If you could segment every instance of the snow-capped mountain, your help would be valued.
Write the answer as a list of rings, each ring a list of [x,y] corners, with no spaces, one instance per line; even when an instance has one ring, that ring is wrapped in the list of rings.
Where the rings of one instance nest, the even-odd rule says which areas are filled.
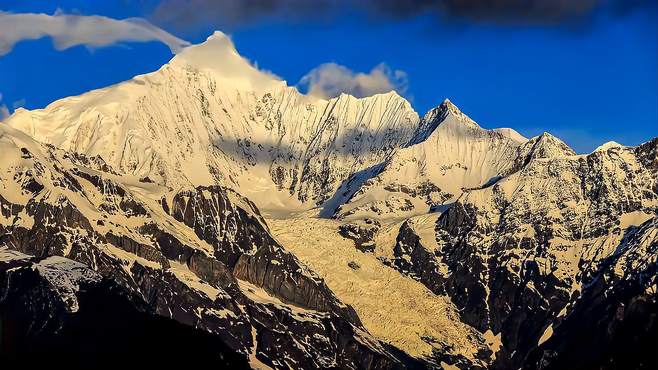
[[[334,189],[351,174],[378,163],[395,149],[410,139],[418,123],[418,116],[406,100],[393,92],[360,99],[345,94],[329,101],[306,96],[269,74],[257,70],[236,52],[229,39],[221,33],[215,33],[204,43],[186,49],[157,71],[114,86],[58,101],[39,111],[19,110],[8,120],[7,124],[55,147],[94,156],[99,155],[120,172],[150,179],[174,188],[191,184],[200,185],[222,184],[234,188],[264,209],[310,208],[331,196]]]
[[[547,133],[528,139],[509,128],[484,130],[448,100],[420,118],[404,98],[393,92],[359,99],[344,94],[329,101],[302,94],[271,73],[260,71],[239,55],[228,37],[218,32],[203,43],[185,49],[159,70],[107,88],[60,100],[39,111],[18,110],[0,126],[0,307],[26,327],[44,327],[16,338],[47,343],[55,335],[77,333],[73,316],[95,321],[86,305],[99,304],[105,291],[108,304],[122,306],[129,318],[150,317],[149,325],[170,328],[202,346],[214,341],[226,364],[259,368],[517,368],[540,369],[618,366],[651,367],[653,354],[640,345],[656,333],[656,261],[658,253],[658,138],[633,148],[609,142],[590,154],[578,155],[559,139]],[[602,336],[597,350],[581,336],[584,329]],[[32,303],[33,320],[14,309]],[[587,348],[591,356],[578,358],[578,348]]]

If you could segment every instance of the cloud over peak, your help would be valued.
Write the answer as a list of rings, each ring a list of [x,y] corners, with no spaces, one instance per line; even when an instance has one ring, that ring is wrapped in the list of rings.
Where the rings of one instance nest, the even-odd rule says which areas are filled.
[[[393,70],[383,63],[376,66],[368,73],[356,72],[344,66],[334,63],[325,63],[313,69],[301,79],[298,85],[307,94],[323,98],[332,98],[344,93],[352,95],[359,98],[387,92],[394,90],[401,94],[405,94],[408,88],[407,74],[399,70]]]
[[[35,40],[44,37],[51,37],[56,50],[63,50],[74,46],[83,45],[90,47],[102,47],[121,42],[135,42],[160,41],[169,47],[174,54],[190,43],[163,30],[140,18],[130,18],[121,20],[95,15],[90,16],[66,14],[59,11],[52,15],[32,13],[10,13],[0,11],[0,56],[9,53],[18,42],[25,40]]]

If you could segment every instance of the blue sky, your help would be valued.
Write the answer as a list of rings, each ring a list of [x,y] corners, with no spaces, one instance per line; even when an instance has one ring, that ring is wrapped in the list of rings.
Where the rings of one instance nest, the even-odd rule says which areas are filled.
[[[15,13],[40,12],[52,14],[59,8],[62,12],[86,15],[104,15],[112,18],[143,17],[182,39],[195,43],[202,41],[217,27],[231,34],[239,52],[262,68],[272,71],[293,84],[315,67],[325,62],[334,62],[358,72],[367,72],[380,63],[405,72],[408,79],[407,96],[421,115],[447,97],[484,127],[512,127],[528,137],[549,130],[580,152],[590,151],[605,141],[613,140],[630,145],[638,144],[658,135],[658,45],[656,7],[639,7],[622,15],[599,12],[579,21],[542,23],[485,21],[443,16],[423,12],[403,17],[375,17],[361,9],[342,9],[329,17],[314,17],[305,13],[291,17],[267,16],[226,24],[206,19],[192,20],[184,25],[155,17],[158,1],[51,1],[0,1],[0,10]],[[122,81],[158,68],[173,56],[168,47],[158,42],[127,43],[92,49],[79,45],[61,51],[55,50],[50,38],[20,42],[8,53],[0,57],[0,90],[3,105],[40,108],[57,99]]]

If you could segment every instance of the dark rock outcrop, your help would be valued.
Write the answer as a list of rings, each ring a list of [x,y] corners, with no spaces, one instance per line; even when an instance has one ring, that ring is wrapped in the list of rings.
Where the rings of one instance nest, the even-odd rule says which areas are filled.
[[[177,220],[192,228],[198,237],[212,245],[215,250],[215,257],[230,267],[234,266],[242,254],[252,254],[261,246],[275,245],[276,243],[271,237],[264,221],[253,203],[230,190],[217,186],[199,187],[192,190],[180,192],[173,197],[170,214]],[[233,200],[228,198],[232,196]]]
[[[658,295],[656,289],[658,281],[658,268],[655,258],[638,261],[631,259],[624,260],[624,254],[618,253],[606,259],[599,270],[588,278],[588,283],[580,297],[573,302],[568,313],[564,316],[555,320],[550,326],[551,334],[544,342],[530,352],[525,361],[524,369],[548,370],[553,369],[655,369],[658,365]],[[648,252],[654,255],[658,253],[658,241],[654,234],[657,221],[646,223],[630,232],[623,246],[627,253],[642,255],[640,246],[643,238],[653,238],[648,247]],[[618,270],[620,265],[633,268],[624,276],[619,276]]]
[[[353,240],[357,249],[363,252],[373,252],[375,247],[374,239],[381,226],[379,222],[373,219],[368,218],[361,222],[357,222],[341,224],[339,228],[339,234],[345,238]]]
[[[237,369],[249,369],[246,356],[235,352],[217,337],[204,331],[155,314],[141,298],[127,291],[112,281],[106,279],[82,284],[76,298],[79,302],[79,310],[70,313],[58,300],[57,286],[42,276],[35,267],[39,265],[39,259],[30,258],[22,260],[0,260],[0,359],[5,366],[62,366],[68,368],[85,368],[94,363],[112,364],[127,363],[148,366],[165,366],[177,362],[176,357],[162,354],[195,354],[186,358],[186,365],[202,365],[211,363],[215,366]],[[64,274],[76,274],[72,271],[63,271]]]

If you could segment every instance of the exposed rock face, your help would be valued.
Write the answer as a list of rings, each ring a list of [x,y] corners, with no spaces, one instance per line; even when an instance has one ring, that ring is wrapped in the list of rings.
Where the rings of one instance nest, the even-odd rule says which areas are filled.
[[[567,367],[575,369],[586,369],[593,368],[608,369],[625,368],[634,369],[655,368],[658,364],[658,356],[655,351],[655,346],[658,341],[658,298],[656,291],[658,272],[655,258],[646,259],[642,256],[658,254],[658,239],[657,235],[658,220],[654,219],[628,230],[617,252],[601,262],[599,269],[586,277],[583,292],[578,299],[570,303],[569,313],[555,320],[544,333],[537,348],[533,350],[526,359],[524,369],[559,369]]]
[[[304,308],[325,312],[336,312],[354,322],[359,322],[357,315],[350,307],[342,305],[319,277],[300,263],[293,255],[279,247],[269,246],[258,250],[254,255],[243,255],[234,269],[235,276],[253,283],[278,297],[282,300]]]
[[[347,223],[341,225],[339,231],[340,235],[354,241],[356,248],[364,252],[372,252],[375,247],[374,239],[381,226],[381,225],[377,220],[367,218],[361,222]]]
[[[239,257],[244,254],[253,254],[260,246],[272,246],[277,244],[267,231],[267,227],[258,210],[251,202],[231,190],[216,186],[209,187],[199,187],[192,190],[179,192],[173,197],[172,204],[166,208],[175,219],[194,229],[195,234],[201,239],[213,246],[214,250],[214,256],[228,266],[232,267],[236,264]]]
[[[436,294],[446,294],[445,289],[441,283],[443,282],[440,263],[438,257],[427,247],[423,245],[421,239],[410,226],[407,220],[400,227],[393,253],[394,257],[393,264],[399,271],[420,281]]]

